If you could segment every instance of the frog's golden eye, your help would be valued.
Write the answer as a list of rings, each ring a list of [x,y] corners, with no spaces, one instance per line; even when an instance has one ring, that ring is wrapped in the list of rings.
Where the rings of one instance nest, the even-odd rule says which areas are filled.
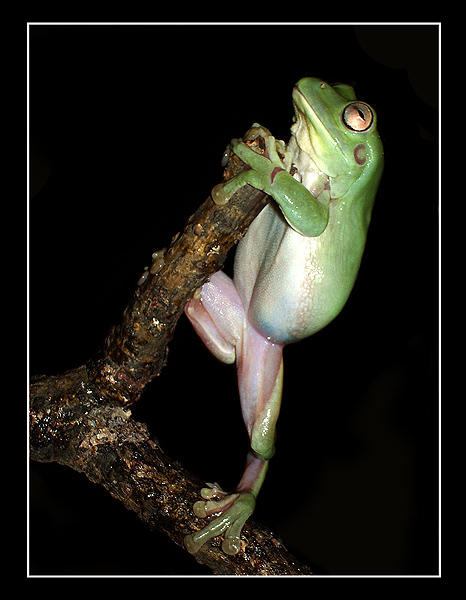
[[[342,118],[343,122],[348,129],[358,132],[363,132],[370,128],[373,121],[373,114],[369,106],[360,102],[354,102],[345,107],[342,114]]]

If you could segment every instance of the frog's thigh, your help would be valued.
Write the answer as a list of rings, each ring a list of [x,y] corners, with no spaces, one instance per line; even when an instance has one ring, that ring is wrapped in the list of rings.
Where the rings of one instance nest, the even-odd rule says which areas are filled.
[[[187,304],[185,311],[196,331],[201,339],[214,356],[226,363],[234,363],[236,356],[235,348],[242,334],[244,312],[241,300],[232,280],[221,271],[212,276],[211,280],[202,287],[200,297],[194,298]]]

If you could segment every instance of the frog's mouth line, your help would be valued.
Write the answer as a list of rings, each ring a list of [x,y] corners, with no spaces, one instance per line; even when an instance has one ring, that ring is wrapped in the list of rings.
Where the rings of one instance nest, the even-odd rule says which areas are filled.
[[[306,98],[299,89],[299,88],[295,86],[292,93],[293,100],[303,113],[309,115],[312,122],[317,122],[320,128],[324,130],[328,135],[330,135],[327,129],[312,107],[309,103]]]
[[[331,134],[319,118],[299,89],[295,87],[293,91],[293,97],[295,105],[295,119],[291,129],[293,144],[292,163],[297,171],[297,177],[309,190],[314,197],[318,198],[323,190],[328,191],[331,200],[335,200],[343,195],[347,190],[339,189],[339,186],[332,186],[332,179],[335,184],[339,177],[339,173],[331,171],[330,164],[321,165],[320,155],[315,142],[321,136],[333,141]],[[331,144],[338,150],[344,159],[343,151],[336,143]]]
[[[293,90],[293,99],[297,108],[299,108],[302,114],[306,115],[313,128],[316,135],[320,134],[329,138],[329,139],[333,139],[329,131],[310,104],[309,104],[304,95],[300,91],[296,86]],[[300,119],[301,117],[299,111],[295,111],[295,117]],[[309,136],[309,137],[312,144],[312,136]]]
[[[308,147],[312,150],[312,154],[306,153],[319,172],[324,173],[330,178],[337,176],[337,173],[330,173],[323,169],[319,164],[319,154],[316,150],[313,138],[327,138],[332,145],[339,151],[344,159],[343,151],[340,146],[336,144],[329,130],[324,124],[297,86],[293,90],[293,99],[295,106],[295,122],[291,129],[292,132],[295,136],[299,133],[306,132],[306,136],[308,140]]]

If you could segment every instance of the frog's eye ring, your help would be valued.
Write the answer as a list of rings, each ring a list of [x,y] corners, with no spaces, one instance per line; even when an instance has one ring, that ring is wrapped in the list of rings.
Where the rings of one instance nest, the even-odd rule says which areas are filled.
[[[344,124],[349,130],[359,132],[367,131],[370,127],[374,119],[373,114],[369,106],[360,102],[354,102],[345,107],[342,114],[342,119]]]

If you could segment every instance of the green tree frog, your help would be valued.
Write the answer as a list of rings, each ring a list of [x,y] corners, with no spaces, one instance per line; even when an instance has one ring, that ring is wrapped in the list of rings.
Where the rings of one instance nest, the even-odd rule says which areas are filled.
[[[342,309],[353,287],[363,253],[373,204],[383,168],[383,147],[376,129],[376,114],[368,104],[357,100],[352,86],[340,84],[332,86],[316,78],[304,78],[297,83],[293,91],[294,117],[289,144],[276,140],[267,129],[255,124],[244,139],[264,137],[266,149],[265,155],[258,155],[241,140],[232,140],[230,147],[250,168],[224,184],[215,187],[212,192],[213,202],[226,203],[241,186],[248,184],[269,194],[275,201],[268,204],[253,222],[237,248],[233,280],[220,271],[208,281],[186,306],[185,312],[202,340],[215,357],[226,363],[236,363],[239,392],[243,418],[249,435],[250,447],[243,476],[234,492],[224,492],[217,483],[209,484],[200,491],[202,499],[194,504],[196,516],[212,518],[205,527],[185,538],[185,546],[193,553],[213,537],[224,534],[222,549],[227,554],[235,554],[241,549],[241,529],[253,510],[271,458],[274,453],[275,429],[280,407],[283,375],[282,351],[285,345],[310,336],[330,323]]]

